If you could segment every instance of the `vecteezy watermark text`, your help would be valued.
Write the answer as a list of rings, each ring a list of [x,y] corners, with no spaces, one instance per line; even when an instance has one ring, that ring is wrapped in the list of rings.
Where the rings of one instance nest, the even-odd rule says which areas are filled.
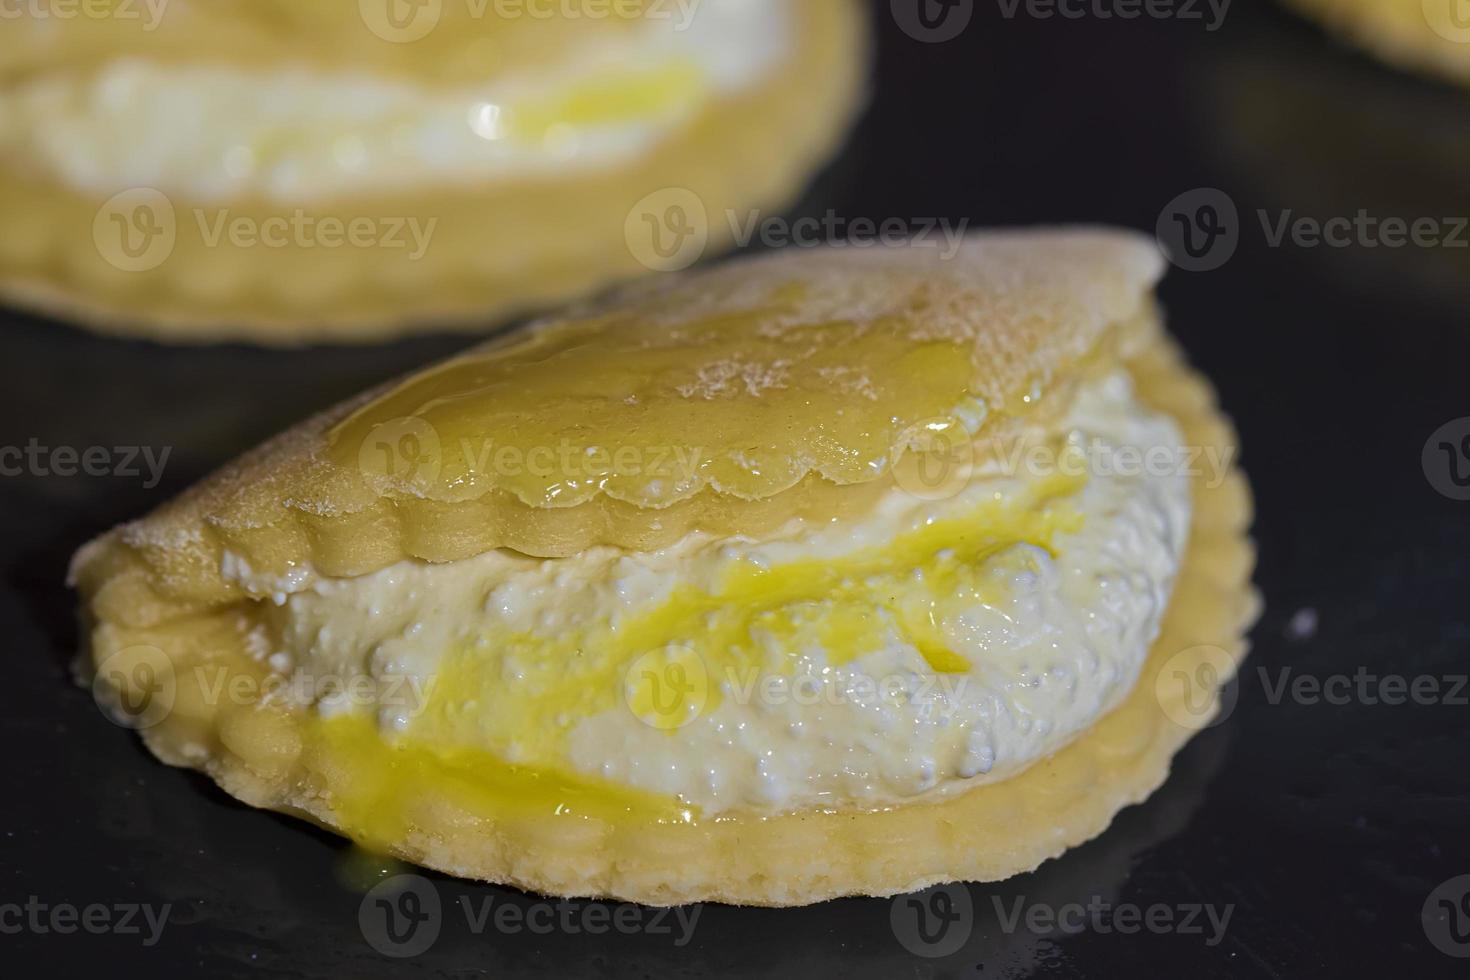
[[[579,445],[564,437],[554,442],[523,445],[463,437],[447,448],[434,425],[418,416],[405,416],[378,424],[371,429],[359,448],[359,468],[365,476],[402,481],[426,490],[452,471],[455,478],[468,480],[530,477],[573,484],[589,484],[616,478],[637,478],[682,484],[694,478],[704,457],[704,447],[680,445]]]
[[[1463,707],[1470,703],[1467,687],[1470,683],[1470,675],[1406,675],[1398,673],[1380,674],[1360,665],[1352,674],[1340,673],[1323,676],[1295,672],[1290,666],[1273,670],[1259,665],[1257,672],[1268,703],[1274,706],[1285,701],[1304,706],[1323,704],[1338,706],[1353,704],[1368,706],[1394,706],[1408,704],[1421,706],[1438,705]]]
[[[193,222],[182,221],[170,197],[155,189],[143,187],[124,190],[105,201],[93,216],[93,242],[100,256],[113,267],[132,274],[158,268],[172,255],[181,237],[193,233],[202,247],[245,249],[373,249],[401,252],[410,263],[422,259],[431,245],[439,218],[403,215],[315,214],[300,207],[274,214],[258,215],[239,214],[228,208],[193,208],[188,212]]]
[[[462,7],[463,15],[474,20],[494,19],[500,21],[531,20],[639,20],[671,22],[674,32],[682,32],[689,27],[702,0],[358,0],[359,13],[363,22],[372,33],[389,42],[410,43],[423,39],[433,32],[445,18],[447,11]]]
[[[68,902],[54,903],[43,901],[39,896],[31,895],[23,902],[0,902],[0,934],[13,935],[24,933],[70,935],[80,932],[96,935],[104,934],[142,937],[141,944],[146,947],[155,946],[161,937],[172,909],[172,902],[156,906],[149,903],[124,902],[118,903],[92,903],[80,906]]]
[[[466,931],[477,937],[492,932],[504,935],[602,935],[610,933],[667,937],[675,947],[684,947],[691,941],[703,910],[701,905],[655,908],[628,903],[570,900],[518,902],[489,895],[476,899],[462,894],[451,907],[460,910]],[[397,959],[421,955],[432,947],[450,918],[438,889],[431,880],[416,874],[397,874],[379,883],[361,899],[358,916],[360,930],[367,944],[380,953]]]
[[[1234,910],[1234,904],[1219,906],[1207,903],[1173,903],[1157,902],[1144,906],[1127,902],[1110,902],[1095,894],[1086,901],[1055,905],[1043,902],[1027,903],[1025,896],[1018,896],[1008,901],[997,895],[990,898],[994,913],[1002,931],[1009,934],[1024,930],[1035,935],[1076,934],[1085,931],[1102,935],[1113,933],[1125,935],[1141,933],[1191,935],[1204,936],[1204,945],[1214,947],[1222,941]]]
[[[171,0],[0,0],[0,22],[19,19],[69,21],[78,19],[97,20],[136,21],[144,32],[151,32],[157,28]]]
[[[994,0],[1002,19],[1125,20],[1148,19],[1203,23],[1207,32],[1215,32],[1222,24],[1233,0]],[[904,33],[915,40],[926,43],[942,43],[959,37],[973,21],[977,0],[889,0],[890,12],[895,22]]]
[[[347,218],[330,215],[316,217],[299,208],[291,212],[259,219],[246,216],[232,216],[228,207],[211,211],[196,208],[193,213],[203,243],[208,247],[216,247],[223,241],[237,248],[262,247],[276,249],[290,247],[334,249],[346,247],[364,249],[377,248],[405,250],[410,261],[421,259],[428,248],[438,221],[436,217],[425,219],[410,216],[382,217],[360,215]]]
[[[93,697],[106,716],[117,724],[134,729],[149,729],[171,715],[182,683],[201,704],[263,706],[320,705],[334,710],[346,707],[369,708],[399,728],[421,713],[428,703],[438,676],[391,672],[375,673],[334,673],[295,668],[284,651],[265,658],[271,670],[258,675],[219,664],[195,664],[190,671],[179,671],[172,657],[156,646],[140,644],[115,650],[99,663],[92,681]]]
[[[838,707],[848,705],[870,710],[900,704],[912,707],[917,718],[945,722],[965,705],[965,692],[972,678],[967,674],[900,670],[880,675],[849,668],[773,672],[752,666],[712,669],[698,652],[687,645],[677,644],[649,651],[632,660],[624,671],[624,697],[629,710],[647,725],[666,730],[680,728],[703,716],[717,698],[741,706],[755,704],[767,709],[789,705]]]
[[[725,219],[736,245],[743,248],[755,241],[768,248],[798,247],[869,248],[876,246],[909,246],[938,249],[943,260],[952,259],[962,245],[969,219],[954,221],[940,217],[888,218],[845,217],[830,209],[820,216],[789,218],[777,215],[765,215],[757,208],[743,213],[726,209]]]
[[[40,477],[72,477],[80,475],[91,477],[143,478],[142,484],[147,490],[156,487],[161,479],[172,447],[130,446],[46,446],[33,436],[24,446],[0,446],[0,477],[15,477],[25,475]]]
[[[1330,249],[1470,249],[1470,216],[1446,215],[1384,215],[1360,207],[1354,213],[1320,216],[1298,214],[1292,209],[1255,209],[1254,218],[1267,248]],[[1234,200],[1219,188],[1201,187],[1180,193],[1161,210],[1155,230],[1160,247],[1173,264],[1188,271],[1210,271],[1222,267],[1233,255],[1251,223],[1242,220]]]
[[[1101,935],[1151,933],[1202,937],[1205,945],[1212,948],[1224,940],[1235,905],[1219,905],[1197,902],[1157,902],[1144,905],[1108,900],[1096,894],[1083,901],[1061,903],[1029,901],[1025,895],[1004,896],[993,893],[988,904],[1001,933],[1009,935],[1024,933],[1044,937],[1090,932]],[[962,884],[937,886],[915,894],[895,896],[890,907],[890,925],[897,941],[910,952],[925,959],[952,956],[964,947],[973,932],[978,912],[969,888]]]
[[[1009,21],[1021,16],[1042,21],[1055,18],[1070,20],[1128,20],[1141,19],[1191,21],[1203,22],[1206,32],[1214,32],[1221,27],[1233,0],[995,0],[1002,16]]]
[[[679,271],[692,265],[704,256],[712,236],[718,231],[742,248],[755,243],[771,249],[824,247],[857,249],[900,246],[938,250],[940,258],[948,261],[958,252],[968,227],[968,219],[953,220],[936,216],[888,217],[844,216],[830,209],[822,214],[794,217],[767,214],[758,209],[727,209],[713,218],[701,197],[688,188],[670,187],[652,192],[635,203],[626,216],[624,230],[626,246],[639,263],[652,271]]]
[[[951,416],[937,416],[906,426],[896,442],[909,457],[897,461],[894,480],[903,491],[926,500],[943,500],[963,492],[974,480],[1022,476],[1037,480],[1057,476],[1074,479],[1093,477],[1126,479],[1188,477],[1210,490],[1219,487],[1232,475],[1240,447],[1233,445],[1136,445],[1078,432],[1061,441],[994,436],[974,441],[959,420]]]

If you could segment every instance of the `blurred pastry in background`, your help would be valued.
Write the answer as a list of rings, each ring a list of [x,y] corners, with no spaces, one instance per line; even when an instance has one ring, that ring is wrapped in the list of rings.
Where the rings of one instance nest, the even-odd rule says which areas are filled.
[[[7,229],[0,241],[0,298],[102,329],[184,341],[243,339],[275,344],[361,340],[439,327],[470,326],[656,269],[679,267],[729,244],[737,225],[725,215],[784,204],[835,146],[859,102],[867,47],[864,17],[854,0],[648,0],[596,5],[412,3],[393,0],[324,4],[200,1],[185,5],[112,5],[109,16],[7,20],[8,45],[0,54],[0,157],[10,177],[0,188]]]
[[[1429,304],[1454,315],[1470,304],[1470,230],[1461,216],[1470,214],[1470,104],[1457,89],[1424,84],[1416,78],[1384,72],[1361,60],[1296,37],[1238,36],[1201,65],[1202,79],[1198,137],[1236,195],[1243,231],[1325,277],[1339,290],[1383,297],[1388,304]],[[1301,221],[1333,231],[1299,245],[1292,233]]]
[[[1470,82],[1470,4],[1463,0],[1288,0],[1292,5],[1387,62],[1406,69],[1433,74],[1460,82]]]

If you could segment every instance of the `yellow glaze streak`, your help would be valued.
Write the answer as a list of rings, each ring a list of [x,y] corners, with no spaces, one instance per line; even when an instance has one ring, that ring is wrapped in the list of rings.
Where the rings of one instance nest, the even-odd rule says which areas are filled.
[[[536,820],[554,818],[588,818],[611,823],[687,823],[695,820],[699,812],[675,799],[630,789],[561,770],[512,766],[481,751],[436,747],[414,740],[386,741],[367,717],[344,715],[312,721],[306,734],[303,762],[321,776],[337,820],[354,840],[368,847],[386,848],[402,839],[410,830],[452,817]],[[435,799],[439,812],[417,812],[427,799]]]
[[[508,490],[527,505],[565,507],[602,493],[641,506],[663,506],[685,498],[706,486],[746,499],[765,497],[795,484],[812,468],[837,484],[867,481],[884,469],[907,427],[947,415],[966,398],[971,352],[959,343],[914,338],[891,323],[816,322],[769,333],[760,326],[783,316],[781,309],[671,323],[633,313],[557,324],[516,341],[461,357],[421,373],[343,420],[330,433],[336,460],[403,481],[419,496],[446,502],[478,498],[494,488]]]
[[[972,662],[949,647],[944,623],[979,604],[998,601],[993,564],[997,553],[1022,542],[1050,549],[1055,534],[1078,529],[1081,517],[1062,497],[1080,487],[1079,479],[1043,480],[1011,499],[989,501],[965,517],[938,521],[903,532],[894,541],[828,559],[799,560],[763,567],[748,559],[732,560],[713,589],[682,583],[659,605],[623,618],[549,636],[536,633],[481,637],[445,655],[424,712],[409,725],[413,737],[441,744],[477,745],[536,766],[559,759],[568,732],[581,720],[625,705],[654,727],[676,729],[719,703],[723,683],[748,681],[753,673],[790,677],[803,654],[819,648],[830,666],[848,663],[896,639],[914,645],[935,672],[966,672]],[[669,683],[689,696],[670,699]]]
[[[655,68],[597,77],[579,83],[567,85],[549,97],[512,104],[507,110],[507,129],[511,136],[528,142],[539,141],[554,135],[558,127],[585,127],[612,126],[662,118],[696,108],[707,92],[702,73],[696,64],[682,61]]]

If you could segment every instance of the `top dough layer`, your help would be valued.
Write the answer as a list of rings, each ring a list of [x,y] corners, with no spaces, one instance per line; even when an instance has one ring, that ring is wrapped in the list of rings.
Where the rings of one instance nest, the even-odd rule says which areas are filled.
[[[243,598],[246,591],[220,571],[227,550],[260,575],[288,575],[305,564],[328,576],[361,575],[404,559],[459,560],[502,546],[544,557],[566,556],[598,543],[642,551],[676,541],[695,526],[713,533],[755,532],[804,513],[831,513],[880,491],[919,433],[942,432],[968,440],[1060,399],[1053,396],[1116,328],[1151,318],[1150,295],[1162,258],[1142,235],[1097,229],[993,231],[968,237],[954,253],[918,246],[788,252],[639,284],[604,303],[546,320],[322,414],[265,444],[141,520],[118,527],[79,552],[72,572],[99,617],[143,626]],[[617,450],[620,439],[635,449],[698,462],[683,480],[661,479],[659,473],[587,472],[587,449]],[[526,465],[477,467],[486,450],[509,446]],[[539,448],[576,463],[575,479],[557,465],[546,471],[529,465]],[[440,464],[422,450],[437,438]]]

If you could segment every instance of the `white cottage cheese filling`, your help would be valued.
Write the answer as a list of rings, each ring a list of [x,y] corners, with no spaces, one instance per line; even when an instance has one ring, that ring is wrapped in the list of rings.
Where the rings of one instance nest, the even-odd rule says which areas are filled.
[[[790,0],[703,0],[687,18],[654,18],[595,47],[569,51],[561,64],[476,87],[443,90],[361,73],[329,72],[290,66],[268,72],[221,66],[164,66],[138,60],[118,60],[89,75],[46,75],[0,93],[0,151],[35,164],[79,190],[111,194],[122,188],[144,186],[210,203],[253,195],[291,204],[326,195],[411,189],[436,181],[468,183],[617,165],[649,152],[663,135],[716,97],[756,85],[788,55],[792,40]]]
[[[406,562],[348,581],[302,576],[254,584],[280,604],[268,603],[255,643],[274,668],[305,682],[289,687],[320,711],[375,710],[385,737],[485,750],[510,763],[571,770],[682,798],[707,810],[881,804],[1008,777],[1063,746],[1118,703],[1135,683],[1168,601],[1189,531],[1190,494],[1181,437],[1172,420],[1139,406],[1122,372],[1085,384],[1052,444],[1084,450],[1092,471],[1069,482],[1048,471],[1082,458],[1031,453],[989,459],[952,498],[932,502],[895,490],[862,520],[789,526],[774,540],[715,539],[697,533],[665,550],[637,554],[604,547],[567,559],[539,560],[501,550],[444,566]],[[368,680],[357,694],[322,692],[325,677]],[[1147,467],[1116,463],[1151,457]]]

